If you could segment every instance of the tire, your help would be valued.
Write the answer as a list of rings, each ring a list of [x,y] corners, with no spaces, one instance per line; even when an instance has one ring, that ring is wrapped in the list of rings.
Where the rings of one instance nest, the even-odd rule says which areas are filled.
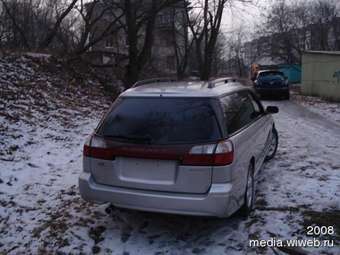
[[[270,143],[270,147],[267,155],[265,159],[265,161],[268,161],[275,157],[276,151],[277,153],[278,143],[278,133],[276,129],[274,127],[272,130],[272,139]]]
[[[250,162],[248,169],[247,179],[247,183],[246,190],[244,196],[244,203],[241,209],[241,212],[243,216],[249,216],[253,209],[254,209],[255,195],[255,189],[254,170],[254,165],[251,163]]]

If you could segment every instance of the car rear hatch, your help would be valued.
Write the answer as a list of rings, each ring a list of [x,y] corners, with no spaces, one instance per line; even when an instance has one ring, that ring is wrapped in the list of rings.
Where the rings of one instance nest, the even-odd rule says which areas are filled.
[[[279,88],[287,87],[288,85],[283,75],[279,72],[268,72],[264,73],[261,73],[256,84],[257,87],[264,88],[268,88],[272,89]]]
[[[91,159],[90,168],[95,181],[100,184],[137,189],[170,192],[193,193],[203,194],[207,192],[211,186],[212,174],[212,166],[205,162],[201,163],[188,160],[188,155],[191,149],[198,145],[211,144],[215,145],[217,141],[221,139],[221,134],[215,112],[215,100],[210,99],[174,98],[119,98],[93,136],[87,154]]]

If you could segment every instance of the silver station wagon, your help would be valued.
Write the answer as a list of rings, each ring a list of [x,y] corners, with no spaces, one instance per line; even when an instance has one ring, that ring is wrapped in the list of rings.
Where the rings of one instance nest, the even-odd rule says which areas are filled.
[[[101,121],[93,134],[89,137],[84,146],[83,171],[79,179],[80,194],[86,201],[101,202],[110,202],[115,206],[125,208],[147,211],[194,215],[227,217],[241,208],[247,215],[254,206],[256,177],[264,161],[274,157],[278,144],[278,136],[271,113],[278,113],[278,108],[270,105],[265,109],[252,90],[238,83],[226,84],[219,80],[215,82],[188,82],[153,80],[145,83],[141,82],[134,87],[121,94]]]

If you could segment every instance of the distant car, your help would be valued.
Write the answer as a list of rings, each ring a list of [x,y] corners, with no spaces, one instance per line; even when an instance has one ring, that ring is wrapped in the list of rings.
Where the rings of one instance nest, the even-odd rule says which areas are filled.
[[[289,87],[289,83],[287,77],[285,77],[284,73],[274,70],[262,70],[264,71],[259,71],[254,82],[254,88],[258,94],[262,97],[270,96],[274,96],[281,97],[288,100],[290,97]]]
[[[87,201],[109,202],[118,207],[149,211],[182,214],[227,217],[243,206],[244,212],[248,213],[252,210],[255,199],[255,182],[263,162],[274,157],[278,144],[278,134],[271,114],[279,112],[276,106],[269,106],[265,109],[252,90],[240,84],[227,87],[220,83],[195,81],[188,82],[152,80],[141,82],[120,95],[94,132],[84,144],[83,171],[79,179],[80,194]]]

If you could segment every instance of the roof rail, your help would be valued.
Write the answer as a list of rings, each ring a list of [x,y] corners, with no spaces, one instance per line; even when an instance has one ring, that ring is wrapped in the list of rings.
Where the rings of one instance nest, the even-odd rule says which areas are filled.
[[[154,78],[142,80],[137,82],[132,86],[133,88],[138,87],[144,85],[155,83],[162,82],[174,82],[178,80],[175,78],[165,77],[161,77],[159,78]]]
[[[217,86],[215,85],[219,83],[223,83],[225,84],[229,82],[236,82],[238,81],[237,78],[231,77],[221,77],[223,78],[219,78],[209,81],[208,84],[209,82],[208,88],[213,88]]]

